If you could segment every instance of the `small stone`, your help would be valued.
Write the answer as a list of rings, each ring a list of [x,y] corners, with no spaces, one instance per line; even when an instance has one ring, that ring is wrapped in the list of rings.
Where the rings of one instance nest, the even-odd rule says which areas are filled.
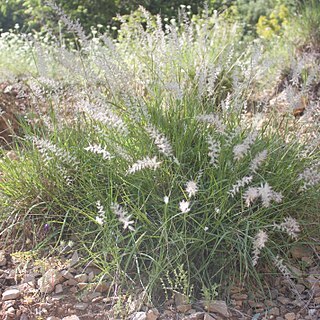
[[[295,287],[300,294],[306,290],[304,289],[306,289],[304,285],[300,284],[296,284]]]
[[[51,298],[51,300],[52,302],[57,301],[62,301],[60,300],[65,299],[65,296],[61,295],[53,295]]]
[[[6,265],[7,263],[6,255],[4,251],[1,250],[0,253],[0,267],[2,267]]]
[[[103,293],[108,292],[110,290],[110,286],[107,282],[103,281],[99,283],[98,283],[95,288],[95,291]]]
[[[55,293],[58,294],[62,293],[63,291],[63,286],[61,284],[57,284],[55,288]]]
[[[9,150],[6,154],[6,155],[11,161],[15,161],[19,160],[19,158],[16,152],[12,150],[10,152]]]
[[[302,257],[301,260],[308,266],[309,266],[313,264],[313,260],[312,257]]]
[[[72,316],[68,316],[61,319],[63,320],[80,320],[80,318],[79,317],[75,315],[70,315]]]
[[[131,319],[134,320],[146,320],[146,312],[136,312]]]
[[[53,316],[51,316],[46,319],[47,320],[60,320],[60,318]]]
[[[275,307],[274,307],[270,309],[268,313],[271,315],[278,316],[280,315],[280,312],[279,308]]]
[[[176,307],[177,311],[181,313],[185,313],[187,312],[192,308],[190,304],[182,304],[180,305],[179,305]]]
[[[284,316],[286,320],[295,320],[296,318],[296,317],[295,313],[286,313],[288,314],[284,314],[286,315]]]
[[[87,274],[79,274],[75,276],[74,279],[79,283],[86,283],[88,280],[88,278]]]
[[[206,313],[204,316],[204,320],[215,320],[215,318],[213,318],[210,314]]]
[[[8,308],[8,310],[6,311],[6,315],[13,316],[15,316],[15,309],[12,307]]]
[[[315,277],[316,276],[311,275],[307,277],[306,280],[309,287],[310,289],[311,287],[313,291],[315,296],[316,296],[320,295],[320,280]]]
[[[159,309],[153,308],[149,310],[148,311],[146,315],[146,320],[157,320],[159,318],[160,314],[158,310]]]
[[[178,292],[175,292],[174,297],[174,301],[176,306],[179,307],[177,306],[188,304],[189,300],[187,296]]]
[[[91,282],[94,280],[95,276],[94,272],[92,270],[91,272],[89,272],[88,276],[88,280],[86,281]]]
[[[72,256],[69,264],[70,267],[74,267],[79,261],[79,256],[77,251],[75,251]]]
[[[69,280],[74,278],[74,277],[71,273],[71,272],[67,270],[63,270],[62,272],[61,270],[61,274],[65,279]]]
[[[74,279],[70,279],[66,281],[63,283],[69,286],[74,286],[78,284],[78,282]]]
[[[256,302],[252,300],[249,300],[248,303],[251,308],[259,309],[260,308],[264,308],[265,306],[264,304],[260,302]]]
[[[225,317],[229,317],[230,315],[228,308],[225,301],[219,300],[215,300],[217,301],[210,301],[206,303],[205,304],[205,308],[210,312],[218,313],[224,316]]]
[[[237,300],[245,300],[249,297],[248,296],[247,294],[235,293],[237,294],[233,294],[232,297],[231,295],[232,299]]]
[[[16,289],[9,289],[5,291],[4,291],[2,295],[2,299],[3,301],[10,300],[14,300],[20,297],[21,293],[20,290]]]
[[[3,304],[2,305],[4,310],[6,310],[13,306],[14,306],[15,302],[15,300],[6,300],[8,301],[3,301]]]
[[[71,288],[70,286],[69,291],[73,293],[77,293],[78,292],[78,288],[74,286],[72,287]]]
[[[93,299],[100,297],[101,297],[101,293],[99,292],[92,292],[90,293],[85,296],[88,300],[89,301],[93,301]]]
[[[77,310],[79,310],[83,311],[87,309],[88,305],[88,303],[78,303],[74,305],[74,308]]]
[[[314,304],[316,305],[320,305],[320,296],[316,297],[314,299]]]
[[[291,254],[294,259],[302,259],[302,257],[312,257],[313,255],[313,251],[310,247],[305,245],[298,244],[294,246],[290,249]]]
[[[291,300],[288,298],[283,296],[279,296],[277,299],[281,304],[285,305],[289,304]]]
[[[85,289],[88,285],[88,283],[79,283],[77,284],[79,289],[81,290]]]
[[[204,320],[204,313],[202,312],[197,312],[193,313],[189,315],[182,318],[182,320]],[[209,318],[208,320],[210,320]]]

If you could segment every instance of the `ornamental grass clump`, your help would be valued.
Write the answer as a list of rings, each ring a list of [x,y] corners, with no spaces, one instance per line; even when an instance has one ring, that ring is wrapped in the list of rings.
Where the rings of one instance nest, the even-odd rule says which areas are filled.
[[[1,179],[0,185],[2,228],[15,228],[21,233],[26,222],[39,226],[50,225],[49,231],[45,235],[45,241],[73,240],[82,257],[98,265],[113,284],[129,287],[135,284],[158,297],[162,279],[175,276],[173,270],[184,270],[184,280],[192,287],[195,297],[199,295],[207,283],[226,283],[256,275],[260,265],[274,261],[274,257],[286,255],[290,244],[308,231],[308,221],[315,219],[319,184],[306,181],[310,175],[304,171],[320,153],[317,149],[310,150],[296,140],[289,139],[273,126],[272,118],[258,126],[244,118],[242,112],[247,91],[254,76],[255,58],[250,57],[251,47],[242,55],[236,49],[237,43],[232,43],[229,27],[224,30],[229,42],[222,49],[219,33],[224,27],[208,17],[207,34],[204,26],[198,26],[190,22],[187,26],[167,25],[163,29],[159,19],[157,29],[152,23],[143,28],[124,21],[122,27],[123,33],[114,46],[95,40],[85,42],[81,52],[70,51],[70,56],[79,55],[85,63],[78,66],[79,72],[73,73],[74,67],[65,53],[62,67],[73,81],[70,85],[76,93],[71,99],[61,99],[59,93],[52,93],[46,98],[52,112],[45,114],[50,123],[40,121],[43,115],[36,111],[29,114],[22,124],[25,135],[17,136],[14,148],[19,155],[14,161],[4,155],[0,162]],[[38,232],[29,234],[34,245],[44,240]],[[62,118],[60,109],[68,109],[68,114]],[[145,90],[136,90],[137,84],[142,84]]]

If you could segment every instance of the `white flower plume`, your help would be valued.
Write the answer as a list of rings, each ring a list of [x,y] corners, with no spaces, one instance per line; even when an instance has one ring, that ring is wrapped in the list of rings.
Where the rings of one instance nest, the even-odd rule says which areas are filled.
[[[143,158],[145,159],[139,160],[135,163],[127,170],[127,174],[132,174],[138,171],[140,171],[146,168],[152,169],[154,170],[158,168],[161,164],[163,162],[159,161],[158,163],[156,156],[152,158],[148,157]]]

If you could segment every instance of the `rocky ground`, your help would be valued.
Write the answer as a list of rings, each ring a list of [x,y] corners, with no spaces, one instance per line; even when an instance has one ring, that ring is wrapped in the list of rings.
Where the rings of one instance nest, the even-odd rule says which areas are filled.
[[[151,306],[143,297],[142,291],[133,296],[119,290],[106,278],[101,277],[99,269],[90,263],[83,263],[76,250],[65,257],[55,258],[50,257],[39,259],[33,256],[30,251],[10,254],[0,251],[0,265],[1,319],[40,320],[69,320],[110,319],[155,320],[159,319],[204,320],[268,319],[283,320],[320,320],[320,247],[314,248],[300,245],[292,248],[291,252],[292,266],[288,266],[291,272],[290,278],[280,276],[271,278],[269,282],[270,288],[268,297],[257,292],[254,293],[241,286],[233,287],[228,302],[220,300],[190,302],[181,294],[176,293],[173,299],[168,301],[162,306]]]

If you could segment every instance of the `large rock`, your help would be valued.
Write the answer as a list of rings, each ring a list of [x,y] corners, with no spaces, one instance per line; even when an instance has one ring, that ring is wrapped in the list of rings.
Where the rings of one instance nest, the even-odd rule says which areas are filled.
[[[18,289],[7,289],[7,290],[3,292],[2,297],[2,301],[10,300],[14,300],[19,298],[21,294],[20,290]]]
[[[50,293],[54,291],[55,286],[63,281],[64,279],[60,272],[54,269],[49,269],[39,280],[38,278],[38,283],[39,289],[41,293]]]

